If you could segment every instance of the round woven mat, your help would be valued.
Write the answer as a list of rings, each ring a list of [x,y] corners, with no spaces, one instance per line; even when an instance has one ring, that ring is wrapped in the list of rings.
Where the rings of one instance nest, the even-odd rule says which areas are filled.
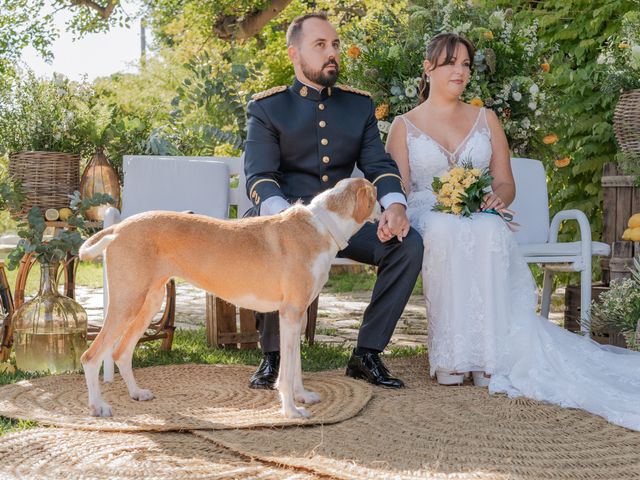
[[[233,478],[238,479],[291,479],[304,480],[317,478],[311,474],[288,470],[240,457],[205,440],[186,433],[150,433],[95,432],[57,428],[41,428],[13,433],[3,437],[0,446],[0,476],[3,480],[18,479],[88,479],[103,480],[164,479],[180,480]]]
[[[427,377],[428,367],[425,357],[390,362],[392,370],[407,382],[409,388],[399,391],[375,389],[373,398],[360,415],[339,424],[320,427],[247,431],[193,432],[197,435],[244,455],[287,466],[309,469],[317,473],[345,479],[378,478],[417,478],[568,479],[640,479],[640,433],[609,424],[603,419],[578,410],[570,410],[526,399],[512,399],[498,395],[490,396],[486,390],[468,385],[457,387],[440,386]]]
[[[135,370],[138,386],[151,389],[156,396],[152,401],[139,402],[131,399],[121,378],[117,374],[113,383],[102,384],[103,398],[112,406],[113,418],[96,418],[89,415],[85,380],[82,374],[50,376],[20,382],[0,388],[0,415],[11,418],[37,421],[42,424],[93,430],[116,431],[165,431],[174,430],[247,428],[266,426],[325,424],[339,422],[356,415],[370,400],[373,390],[367,382],[352,380],[337,372],[318,372],[305,375],[305,386],[321,395],[322,402],[308,407],[313,416],[306,420],[287,420],[280,413],[280,401],[277,391],[248,389],[248,380],[255,367],[230,365],[197,365],[190,364],[151,367]]]

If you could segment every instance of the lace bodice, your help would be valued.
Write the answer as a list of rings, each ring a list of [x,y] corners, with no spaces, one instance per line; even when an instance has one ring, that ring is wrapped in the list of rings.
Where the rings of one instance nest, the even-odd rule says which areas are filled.
[[[408,156],[410,171],[410,191],[408,197],[409,209],[430,209],[435,202],[435,198],[431,190],[431,184],[434,177],[440,176],[450,169],[453,165],[460,165],[466,161],[470,161],[474,167],[481,168],[488,167],[492,156],[491,136],[486,117],[486,111],[483,107],[478,113],[473,126],[467,135],[453,152],[449,151],[423,131],[414,125],[405,115],[400,116],[406,124]]]

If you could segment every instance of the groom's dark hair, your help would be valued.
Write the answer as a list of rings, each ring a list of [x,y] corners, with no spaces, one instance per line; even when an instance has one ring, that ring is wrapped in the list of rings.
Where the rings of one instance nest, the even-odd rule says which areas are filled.
[[[296,46],[301,38],[303,23],[307,20],[311,18],[316,18],[329,22],[327,15],[323,12],[313,12],[315,13],[310,13],[297,17],[292,21],[287,30],[286,37],[286,43],[287,47]]]
[[[471,68],[473,68],[474,57],[475,53],[475,48],[471,42],[463,36],[453,33],[448,33],[444,32],[435,36],[428,44],[426,50],[425,59],[429,61],[432,66],[432,70],[439,66],[448,64],[455,54],[458,44],[463,44],[466,48],[468,52]],[[423,72],[418,90],[419,96],[419,104],[423,103],[428,98],[429,92],[429,86],[427,73]],[[446,50],[445,60],[439,64],[437,62],[443,50]]]

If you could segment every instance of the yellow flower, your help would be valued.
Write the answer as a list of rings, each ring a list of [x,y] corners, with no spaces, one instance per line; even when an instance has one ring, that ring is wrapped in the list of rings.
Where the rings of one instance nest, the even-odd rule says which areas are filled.
[[[461,213],[462,209],[463,208],[459,205],[453,205],[451,209],[452,213],[458,215]]]
[[[567,166],[571,163],[571,158],[569,157],[563,157],[565,158],[555,160],[555,166],[559,168],[563,168]]]
[[[454,190],[453,185],[452,185],[448,183],[444,183],[440,191],[441,194],[446,195],[451,194],[453,191]]]
[[[451,177],[457,181],[462,177],[463,177],[465,171],[463,167],[456,167],[452,169],[451,169],[449,173],[450,173]]]
[[[377,120],[382,120],[388,116],[390,109],[389,110],[389,105],[385,103],[381,103],[376,109],[375,112],[375,116]]]
[[[492,40],[494,39],[494,35],[493,35],[492,31],[488,30],[490,31],[485,31],[483,35],[488,40]]]
[[[445,172],[441,177],[439,177],[441,182],[443,183],[447,183],[450,180],[451,176],[449,172]]]
[[[462,183],[465,189],[471,186],[476,180],[476,178],[472,176],[465,178]]]
[[[618,46],[619,49],[626,49],[630,47],[630,45],[626,42],[620,42]]]
[[[484,103],[481,98],[475,97],[469,102],[469,104],[474,106],[481,107],[485,104]]]
[[[540,65],[542,69],[545,73],[548,73],[550,70],[550,64],[545,62],[546,63],[544,63]]]
[[[557,135],[552,133],[547,135],[543,138],[543,143],[548,145],[551,144],[555,144],[559,139]]]
[[[475,178],[479,178],[480,177],[482,173],[481,169],[476,168],[472,168],[474,169],[471,169],[471,172]]]
[[[361,51],[359,47],[354,44],[351,44],[347,51],[347,56],[353,59],[356,59],[361,55]]]

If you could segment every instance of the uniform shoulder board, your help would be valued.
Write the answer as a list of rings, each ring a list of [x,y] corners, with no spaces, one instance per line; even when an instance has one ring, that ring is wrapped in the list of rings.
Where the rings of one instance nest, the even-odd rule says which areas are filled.
[[[254,94],[252,97],[253,100],[258,100],[266,98],[275,94],[278,93],[285,91],[288,87],[286,86],[277,86],[279,87],[274,87],[264,91]]]
[[[352,87],[343,85],[335,85],[339,88],[344,91],[353,93],[365,96],[371,97],[371,95],[369,92]]]

